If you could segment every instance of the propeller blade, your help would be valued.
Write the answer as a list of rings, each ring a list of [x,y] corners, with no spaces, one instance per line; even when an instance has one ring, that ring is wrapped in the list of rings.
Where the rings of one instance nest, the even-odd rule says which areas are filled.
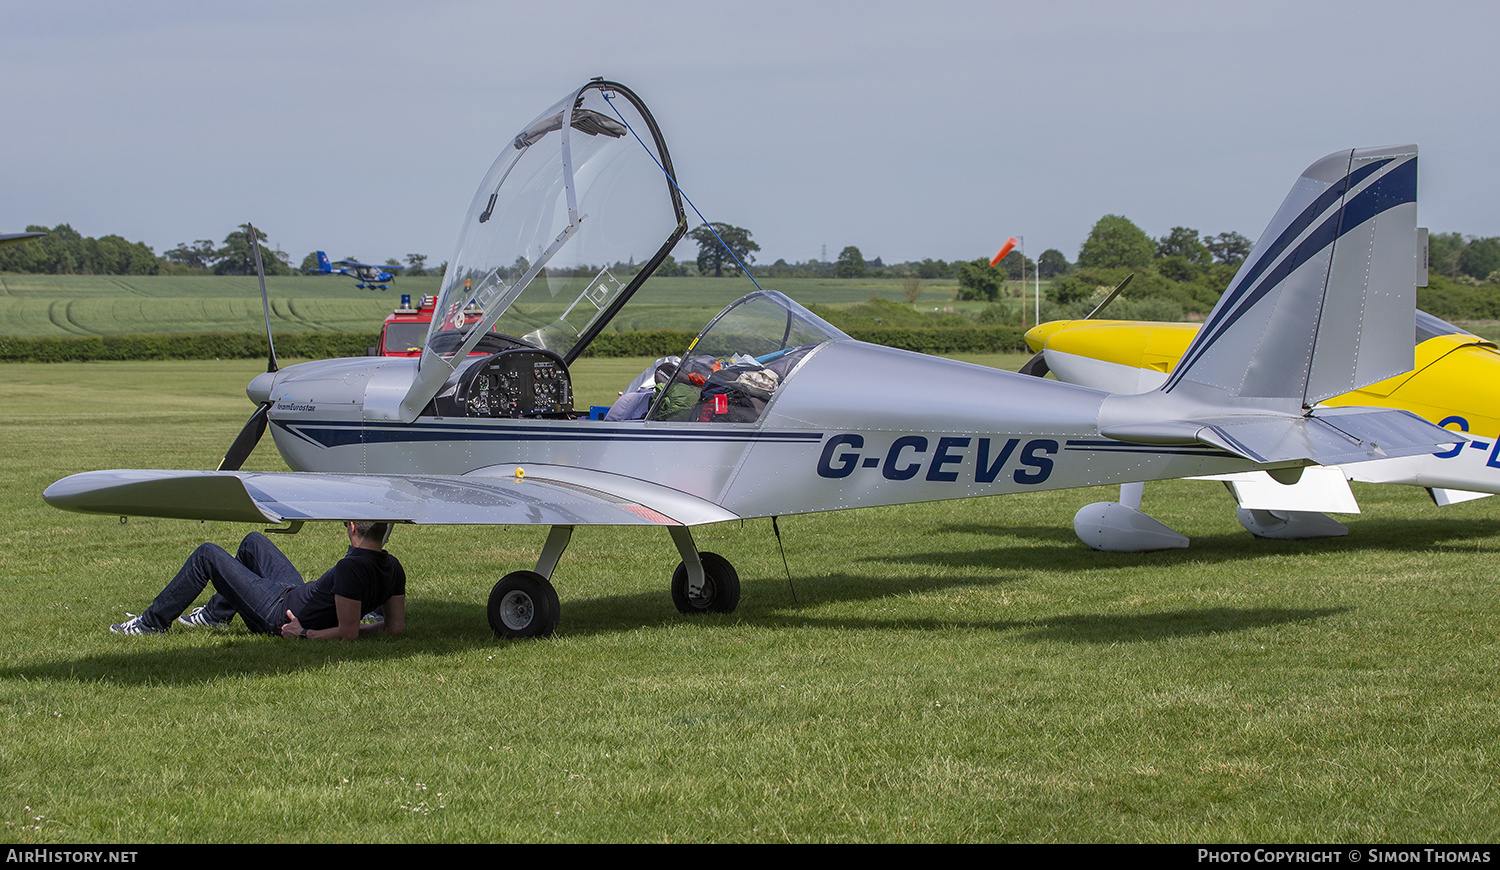
[[[1018,369],[1018,373],[1025,375],[1037,377],[1045,377],[1050,371],[1045,359],[1045,350],[1038,352],[1022,366]]]
[[[1134,273],[1129,273],[1127,277],[1118,284],[1105,299],[1100,302],[1084,319],[1092,319],[1121,293],[1134,277]]]
[[[253,250],[265,316],[268,342],[268,372],[278,372],[278,365],[274,348],[274,342],[272,334],[268,298],[258,236],[252,224],[246,223],[247,233]]]
[[[267,428],[269,410],[272,403],[268,401],[259,405],[240,432],[223,458],[217,470],[222,471],[238,471],[255,447]]]

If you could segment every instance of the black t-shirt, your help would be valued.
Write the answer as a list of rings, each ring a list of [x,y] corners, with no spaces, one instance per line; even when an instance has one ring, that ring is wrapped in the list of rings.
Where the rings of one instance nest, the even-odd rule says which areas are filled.
[[[287,598],[287,606],[298,618],[303,627],[309,629],[337,628],[338,620],[334,598],[336,595],[360,601],[361,614],[370,613],[393,596],[405,594],[405,573],[398,560],[388,552],[350,546],[347,555],[317,580],[292,589]]]

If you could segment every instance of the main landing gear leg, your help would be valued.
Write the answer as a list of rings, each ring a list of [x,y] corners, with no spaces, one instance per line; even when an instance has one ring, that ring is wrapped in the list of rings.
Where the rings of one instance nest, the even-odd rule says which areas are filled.
[[[517,571],[503,577],[492,590],[487,605],[488,621],[496,636],[514,639],[550,636],[556,629],[560,612],[559,599],[550,581],[550,576],[571,539],[573,526],[553,526],[534,571]]]
[[[711,612],[728,613],[736,609],[740,596],[740,585],[737,573],[729,561],[716,554],[697,550],[689,528],[685,526],[669,526],[669,532],[683,559],[672,576],[671,589],[674,604],[680,612],[688,614]]]
[[[552,526],[542,552],[536,565],[535,572],[545,578],[549,579],[557,564],[562,554],[570,542],[574,530],[574,526]]]

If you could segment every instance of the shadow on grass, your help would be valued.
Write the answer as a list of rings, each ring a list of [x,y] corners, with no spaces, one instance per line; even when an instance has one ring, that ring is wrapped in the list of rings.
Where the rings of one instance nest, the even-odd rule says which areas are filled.
[[[386,661],[459,652],[468,649],[495,646],[497,642],[485,621],[484,609],[463,602],[410,600],[410,607],[420,608],[420,623],[408,622],[408,631],[401,637],[368,637],[355,642],[290,640],[249,633],[238,620],[227,629],[193,629],[176,626],[166,635],[109,636],[99,639],[112,649],[63,660],[36,660],[0,668],[0,679],[39,680],[165,685],[195,684],[227,678],[291,674],[364,661]]]
[[[216,633],[198,632],[183,638],[147,636],[114,639],[119,648],[64,660],[34,661],[0,669],[0,678],[128,685],[191,685],[231,678],[287,675],[352,664],[435,657],[549,641],[498,641],[491,634],[481,608],[462,602],[423,602],[417,598],[411,611],[419,628],[400,638],[371,638],[353,644],[291,641],[248,634],[241,627]],[[768,628],[816,628],[843,631],[934,631],[958,629],[1017,633],[1029,640],[1102,644],[1200,636],[1320,619],[1342,612],[1343,608],[1292,609],[1215,607],[1140,614],[1067,614],[1029,620],[976,620],[889,618],[821,618],[788,611],[775,602],[774,579],[747,583],[747,590],[759,604],[732,615],[685,616],[674,612],[665,595],[650,593],[569,601],[564,607],[561,637],[583,637],[684,625],[723,625],[727,620]],[[875,599],[951,586],[977,587],[1010,581],[983,577],[870,582],[865,578],[837,575],[823,579],[841,592],[860,588],[861,594],[840,596],[838,600]]]
[[[1500,521],[1489,519],[1437,519],[1429,521],[1402,519],[1360,520],[1346,537],[1303,540],[1267,540],[1243,533],[1192,536],[1189,548],[1138,553],[1110,553],[1095,551],[1079,542],[1071,529],[1048,526],[988,526],[960,524],[935,527],[933,534],[966,534],[1032,540],[1037,544],[866,557],[860,561],[962,568],[1003,567],[1008,570],[1087,571],[1144,565],[1209,564],[1233,562],[1270,554],[1321,556],[1365,552],[1422,552],[1457,543],[1500,536]]]
[[[1272,607],[1206,607],[1149,613],[1105,614],[1067,614],[1023,620],[930,618],[888,618],[812,617],[781,611],[751,616],[745,621],[779,627],[805,627],[844,630],[924,630],[966,629],[996,632],[1021,632],[1023,639],[1099,643],[1138,642],[1207,635],[1324,619],[1350,610],[1346,607],[1296,608]],[[832,575],[818,580],[819,603],[883,599],[898,595],[929,593],[944,588],[976,589],[1015,582],[1021,577],[989,577],[972,575],[938,578],[909,578],[873,580],[853,575]],[[769,580],[762,586],[770,596]]]
[[[1059,641],[1094,644],[1149,642],[1176,638],[1205,636],[1322,619],[1344,612],[1349,608],[1235,608],[1215,607],[1140,614],[1071,614],[1039,619],[1010,621],[1002,620],[902,619],[886,621],[789,617],[779,622],[790,626],[828,628],[847,630],[882,629],[935,631],[946,629],[967,629],[1000,632],[1020,632],[1023,639],[1039,641]]]
[[[1027,639],[1100,643],[1145,641],[1236,631],[1327,618],[1342,609],[1207,608],[1140,614],[1067,614],[1028,620],[983,620],[817,617],[798,612],[808,604],[871,602],[951,588],[980,589],[1023,582],[1033,572],[1079,572],[1132,566],[1227,563],[1268,553],[1311,556],[1358,552],[1419,552],[1500,534],[1500,521],[1481,519],[1423,521],[1361,520],[1354,535],[1311,541],[1265,541],[1243,534],[1197,536],[1190,549],[1139,554],[1098,553],[1075,542],[1070,529],[1045,526],[944,525],[934,530],[1035,540],[1041,544],[863,557],[869,563],[929,565],[958,570],[948,577],[827,573],[795,578],[796,597],[778,573],[745,580],[743,605],[732,615],[681,616],[673,608],[667,590],[564,600],[559,635],[565,639],[698,624],[715,625],[730,620],[771,628],[821,627],[842,630],[935,630],[961,628],[998,632],[1022,632]],[[352,644],[286,641],[249,635],[240,627],[221,633],[178,631],[167,637],[111,638],[110,649],[61,660],[33,660],[0,669],[0,678],[141,684],[193,684],[237,676],[293,674],[367,660],[384,661],[453,654],[476,649],[503,649],[530,641],[497,642],[486,623],[482,600],[410,600],[408,635],[398,639],[371,639]],[[791,554],[795,574],[799,556]]]

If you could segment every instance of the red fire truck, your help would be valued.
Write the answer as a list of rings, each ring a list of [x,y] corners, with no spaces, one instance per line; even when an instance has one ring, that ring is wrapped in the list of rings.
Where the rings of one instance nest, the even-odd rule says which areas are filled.
[[[367,349],[370,356],[419,357],[435,311],[436,296],[422,296],[415,308],[411,303],[410,294],[402,294],[401,303],[383,322],[378,344]],[[478,307],[466,310],[467,316],[476,316],[483,313]],[[487,353],[490,351],[474,351],[478,353]]]

